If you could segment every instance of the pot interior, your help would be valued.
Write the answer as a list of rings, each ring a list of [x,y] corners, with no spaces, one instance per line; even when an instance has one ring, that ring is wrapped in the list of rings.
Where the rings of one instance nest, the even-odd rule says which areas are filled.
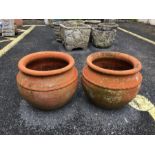
[[[30,62],[25,66],[29,69],[39,71],[47,71],[60,69],[66,67],[69,63],[66,61],[61,59],[55,58],[44,58],[40,59],[34,60]]]
[[[95,59],[92,63],[97,66],[104,69],[114,70],[118,71],[129,70],[134,68],[132,64],[131,63],[124,60],[122,60],[114,58],[98,58],[100,59]]]

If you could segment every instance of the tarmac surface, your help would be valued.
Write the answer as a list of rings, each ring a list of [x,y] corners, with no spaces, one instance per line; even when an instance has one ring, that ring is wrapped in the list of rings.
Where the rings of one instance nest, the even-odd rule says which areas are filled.
[[[15,36],[13,38],[11,37],[2,37],[0,33],[0,51],[2,49],[12,41],[12,39],[15,39],[16,38],[23,33],[21,30],[26,30],[31,26],[27,26],[25,27],[19,27],[17,30],[19,31],[17,31]],[[20,28],[20,31],[19,29]],[[10,39],[11,39],[11,40],[10,41]]]
[[[118,30],[115,42],[112,47],[105,49],[100,49],[93,47],[90,43],[87,50],[80,50],[66,51],[74,57],[79,73],[79,82],[78,89],[72,100],[66,105],[60,109],[47,112],[36,109],[29,105],[19,94],[16,85],[16,75],[18,71],[17,65],[19,60],[26,55],[33,52],[50,50],[65,51],[65,49],[61,43],[56,42],[52,28],[45,26],[37,27],[13,48],[0,58],[0,134],[71,134],[120,134],[155,134],[155,122],[150,115],[146,112],[137,111],[128,105],[118,110],[105,110],[94,105],[88,100],[83,91],[80,81],[81,71],[85,63],[86,57],[91,53],[97,51],[118,51],[130,54],[138,58],[142,62],[143,68],[142,72],[143,78],[142,86],[139,94],[143,95],[149,99],[153,103],[155,103],[155,46],[123,32]],[[133,29],[129,23],[130,31]],[[143,32],[145,35],[147,38],[147,33]],[[150,35],[148,32],[148,39]]]
[[[155,41],[155,26],[153,25],[146,24],[138,22],[129,22],[127,23],[119,23],[119,26],[123,28],[133,32],[137,34],[152,40],[153,41]]]

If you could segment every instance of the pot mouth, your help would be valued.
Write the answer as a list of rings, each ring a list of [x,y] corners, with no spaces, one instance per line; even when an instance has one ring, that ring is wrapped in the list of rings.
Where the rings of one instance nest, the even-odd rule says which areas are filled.
[[[91,20],[85,20],[85,23],[88,24],[93,24],[91,23],[95,24],[98,24],[102,22],[99,20],[93,20],[89,19]]]
[[[92,54],[87,57],[87,65],[94,70],[101,73],[113,75],[127,75],[134,74],[140,71],[142,68],[141,62],[136,58],[130,55],[124,53],[116,52],[110,52],[106,51],[108,52],[97,52]]]
[[[83,23],[71,23],[67,22],[69,23],[65,22],[67,23],[60,24],[60,27],[68,29],[75,29],[79,28],[84,29],[91,29],[91,26]]]
[[[117,29],[118,25],[119,24],[113,23],[102,23],[98,24],[98,25],[97,29],[100,30],[106,30],[104,31],[108,30],[106,31],[110,30]]]
[[[25,56],[19,61],[18,66],[19,70],[26,74],[34,76],[46,76],[60,74],[69,70],[73,67],[75,63],[73,57],[70,55],[63,52],[51,51],[40,51],[42,52],[38,52],[30,54]]]

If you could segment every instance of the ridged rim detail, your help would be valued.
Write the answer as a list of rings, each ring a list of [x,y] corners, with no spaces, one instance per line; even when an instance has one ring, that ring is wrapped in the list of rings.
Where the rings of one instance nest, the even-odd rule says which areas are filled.
[[[48,76],[53,75],[60,74],[69,70],[74,66],[75,62],[72,56],[68,54],[63,52],[49,51],[40,51],[42,52],[38,52],[30,54],[25,56],[19,61],[18,66],[19,70],[24,73],[29,75],[36,76]],[[69,63],[68,64],[68,65],[63,68],[54,70],[44,71],[40,71],[32,70],[26,67],[27,64],[35,60],[40,59],[42,58],[55,58],[59,59],[64,60]]]
[[[111,75],[129,75],[134,74],[140,71],[142,68],[141,62],[136,58],[130,55],[124,53],[107,51],[108,52],[103,51],[105,52],[99,51],[101,52],[96,52],[92,54],[91,54],[88,56],[86,62],[87,60],[87,65],[92,69],[98,72]],[[120,71],[113,70],[107,69],[102,68],[94,64],[93,63],[94,59],[95,60],[100,58],[113,58],[118,60],[122,60],[127,62],[131,64],[132,64],[133,68],[133,69],[126,70]]]

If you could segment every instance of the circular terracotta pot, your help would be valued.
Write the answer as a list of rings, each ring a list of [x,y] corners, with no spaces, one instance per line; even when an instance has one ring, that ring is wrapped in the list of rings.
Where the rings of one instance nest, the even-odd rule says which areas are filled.
[[[58,108],[62,106],[68,102],[76,91],[78,80],[78,74],[77,70],[74,65],[74,61],[73,57],[68,54],[62,52],[46,51],[42,51],[44,52],[39,52],[27,55],[20,60],[18,64],[19,71],[16,78],[19,91],[21,95],[26,100],[31,104],[36,107],[47,110]]]
[[[89,98],[93,99],[92,100],[95,104],[109,109],[122,107],[122,106],[127,104],[129,102],[135,97],[139,90],[141,85],[142,80],[142,76],[140,72],[142,68],[142,66],[139,60],[138,60],[134,57],[123,53],[115,52],[97,52],[92,54],[87,57],[87,65],[83,68],[82,75],[82,84],[85,91]]]
[[[16,26],[18,27],[19,26],[23,26],[23,19],[15,19],[14,21]]]

